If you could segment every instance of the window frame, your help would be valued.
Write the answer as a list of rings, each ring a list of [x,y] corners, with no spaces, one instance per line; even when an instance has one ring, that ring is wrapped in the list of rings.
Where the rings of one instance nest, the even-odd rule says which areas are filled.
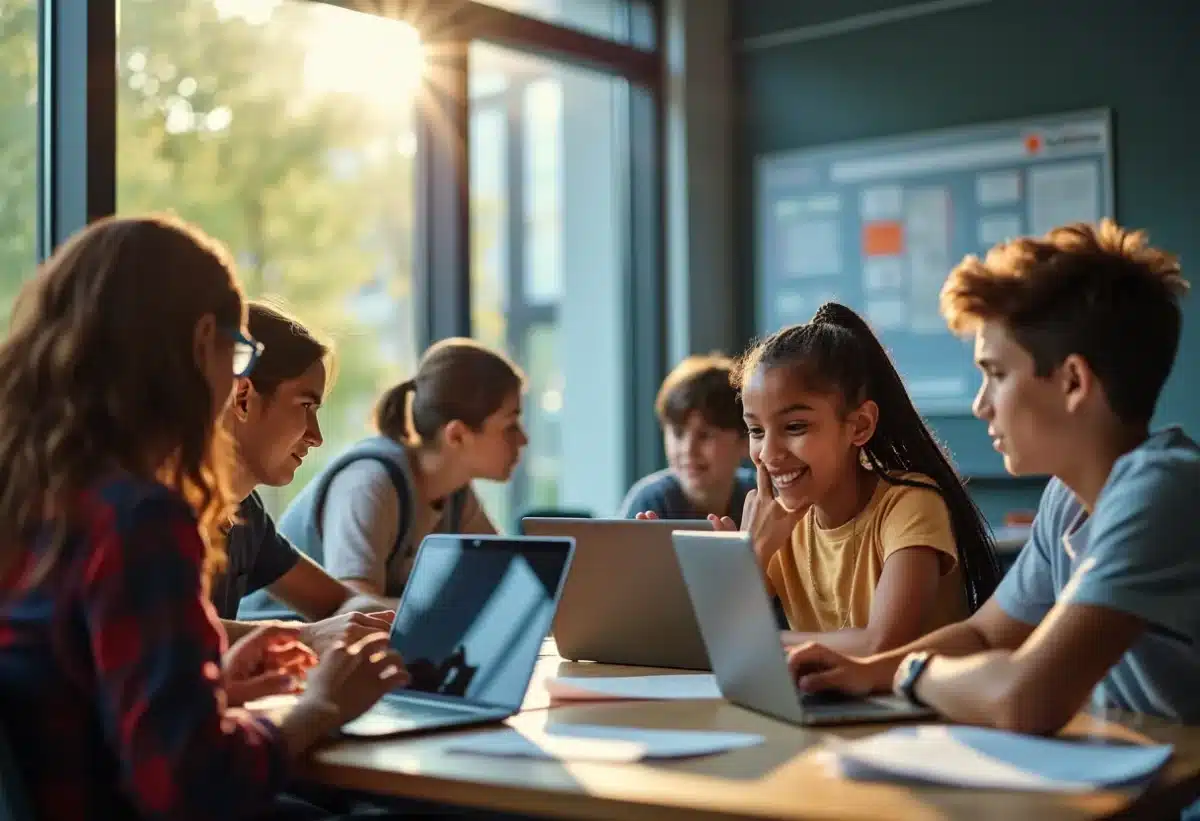
[[[619,125],[628,132],[628,166],[621,179],[629,220],[621,255],[626,327],[613,329],[624,336],[629,387],[626,414],[626,466],[629,483],[661,463],[661,434],[651,409],[666,363],[666,293],[664,249],[663,10],[660,2],[645,0],[624,10],[630,43],[655,43],[653,49],[644,49],[471,0],[461,0],[450,14],[435,17],[436,30],[421,33],[434,58],[417,111],[417,155],[413,284],[419,349],[448,336],[471,336],[468,47],[474,39],[621,77],[629,81],[628,117]],[[116,213],[117,29],[118,0],[39,0],[37,260],[45,260],[61,242],[92,221]],[[367,13],[381,13],[365,0],[341,0],[330,4]],[[523,237],[509,254],[522,254]],[[634,187],[632,180],[652,182]]]
[[[38,0],[38,141],[36,250],[39,264],[62,242],[94,220],[116,212],[116,113],[117,0]]]

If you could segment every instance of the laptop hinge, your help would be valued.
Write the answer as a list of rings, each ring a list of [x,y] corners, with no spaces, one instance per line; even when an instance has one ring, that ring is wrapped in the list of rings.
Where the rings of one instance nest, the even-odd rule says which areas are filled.
[[[457,712],[472,713],[490,712],[499,709],[494,705],[470,702],[457,698],[440,697],[416,691],[402,690],[387,694],[382,699],[386,701],[398,701],[411,704],[416,703],[426,706],[431,706]]]

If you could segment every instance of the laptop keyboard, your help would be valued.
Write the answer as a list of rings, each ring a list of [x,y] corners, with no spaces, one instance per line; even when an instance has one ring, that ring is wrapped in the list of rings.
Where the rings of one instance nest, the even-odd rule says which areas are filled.
[[[806,708],[839,705],[863,700],[859,698],[835,691],[824,691],[813,693],[805,692],[799,693],[800,704]]]
[[[385,699],[379,702],[361,716],[343,726],[343,731],[352,735],[369,736],[386,735],[401,732],[470,722],[471,713],[424,702],[392,700]]]
[[[421,719],[464,716],[468,711],[446,707],[441,705],[424,702],[392,700],[385,698],[371,708],[371,712],[387,717]]]
[[[896,713],[895,707],[863,697],[854,696],[832,691],[816,693],[800,693],[800,706],[807,712],[817,715],[827,713],[839,715],[848,714],[867,717],[875,715],[888,715]]]

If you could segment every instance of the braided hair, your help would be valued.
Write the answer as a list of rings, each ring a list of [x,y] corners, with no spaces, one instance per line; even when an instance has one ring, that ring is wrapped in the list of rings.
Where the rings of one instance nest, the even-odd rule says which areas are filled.
[[[962,569],[966,596],[971,613],[977,610],[995,590],[1001,574],[989,528],[944,451],[913,404],[887,352],[865,321],[850,308],[832,301],[822,306],[808,323],[789,326],[759,342],[743,356],[732,378],[741,390],[755,369],[783,366],[802,370],[807,385],[839,394],[847,405],[855,406],[872,399],[880,408],[874,436],[863,447],[864,457],[879,477],[890,483],[937,490],[947,505]],[[926,475],[935,486],[894,475],[909,472]]]

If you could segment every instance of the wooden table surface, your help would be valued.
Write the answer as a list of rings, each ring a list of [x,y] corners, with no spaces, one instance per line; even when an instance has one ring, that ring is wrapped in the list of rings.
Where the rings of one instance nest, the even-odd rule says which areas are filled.
[[[317,750],[305,765],[303,777],[322,784],[380,794],[558,818],[585,819],[862,819],[1051,821],[1062,819],[1175,817],[1200,791],[1200,728],[1186,728],[1131,716],[1077,717],[1064,734],[1106,737],[1124,741],[1176,744],[1175,756],[1153,786],[1142,793],[1111,791],[1079,795],[1010,792],[857,782],[831,776],[815,754],[828,735],[852,738],[881,731],[890,725],[875,724],[815,729],[793,727],[719,700],[599,703],[551,705],[542,683],[555,675],[612,675],[680,672],[569,663],[549,654],[540,660],[521,713],[505,723],[511,728],[530,730],[561,722],[671,729],[719,730],[763,734],[765,744],[718,755],[687,760],[610,764],[485,757],[446,750],[454,731],[405,738],[336,741]]]

